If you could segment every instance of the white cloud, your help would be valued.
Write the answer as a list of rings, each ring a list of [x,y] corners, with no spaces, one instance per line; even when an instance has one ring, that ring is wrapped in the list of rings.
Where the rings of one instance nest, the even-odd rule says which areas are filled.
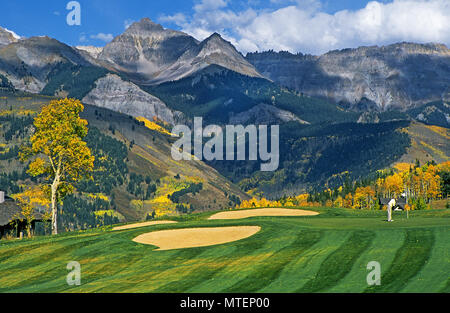
[[[318,54],[326,52],[330,50],[368,45],[379,45],[402,41],[423,42],[439,42],[450,45],[450,0],[394,0],[388,3],[377,1],[371,1],[363,8],[359,10],[343,10],[332,14],[324,13],[319,0],[272,0],[278,3],[287,3],[283,8],[269,10],[265,9],[256,10],[249,8],[239,12],[233,12],[227,8],[227,1],[204,0],[194,5],[194,15],[177,19],[174,15],[171,20],[167,17],[165,21],[177,24],[184,31],[201,40],[216,31],[236,45],[238,49],[244,52],[269,49]]]
[[[135,20],[130,19],[126,19],[124,22],[124,28],[126,29],[130,27],[135,21]]]
[[[179,25],[185,23],[186,21],[186,17],[185,15],[181,13],[176,13],[178,14],[168,16],[164,15],[159,17],[159,21],[161,22],[172,23]]]
[[[88,41],[88,39],[84,33],[82,33],[79,38],[79,41],[83,43]]]
[[[112,40],[113,40],[114,36],[111,34],[97,33],[99,34],[94,35],[90,35],[90,38],[93,39],[102,40],[100,41],[108,42]]]
[[[215,10],[226,7],[228,4],[228,0],[202,0],[194,6],[194,10],[197,12],[203,12],[208,11]]]

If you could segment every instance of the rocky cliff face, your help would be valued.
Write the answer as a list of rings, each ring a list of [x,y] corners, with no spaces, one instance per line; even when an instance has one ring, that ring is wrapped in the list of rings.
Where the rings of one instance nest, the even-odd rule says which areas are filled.
[[[260,76],[257,72],[232,45],[224,40],[217,33],[200,43],[194,38],[182,32],[166,29],[145,17],[139,22],[133,24],[121,35],[115,38],[112,42],[105,46],[103,50],[98,56],[98,60],[111,65],[117,70],[127,73],[130,78],[139,83],[148,84],[153,84],[180,79],[212,64],[217,64],[246,75],[253,76]]]
[[[172,124],[175,123],[174,113],[159,99],[145,92],[133,83],[124,81],[118,76],[114,74],[109,74],[95,81],[96,87],[82,99],[83,103],[94,105],[136,117],[141,116],[151,120],[156,116],[158,118]]]
[[[450,51],[445,45],[433,44],[426,44],[400,43],[382,47],[363,47],[330,52],[321,56],[314,56],[298,54],[294,55],[287,52],[279,52],[249,53],[246,58],[262,74],[274,81],[312,96],[324,97],[337,103],[341,103],[353,109],[364,110],[374,110],[405,109],[418,106],[425,103],[442,99],[443,95],[447,94],[450,84]]]
[[[94,59],[96,59],[101,52],[103,51],[103,47],[87,46],[76,46],[75,48],[79,50],[82,54],[86,54],[90,57]]]
[[[38,94],[43,89],[47,82],[50,74],[58,67],[64,64],[69,64],[87,66],[92,65],[78,51],[54,39],[47,37],[33,37],[21,40],[0,48],[0,74],[4,75],[17,89]]]

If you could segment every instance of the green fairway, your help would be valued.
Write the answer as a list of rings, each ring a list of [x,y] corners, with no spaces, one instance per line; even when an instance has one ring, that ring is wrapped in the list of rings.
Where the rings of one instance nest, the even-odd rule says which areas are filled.
[[[196,214],[177,219],[178,223],[158,225],[119,231],[103,229],[23,240],[0,241],[0,292],[450,292],[450,210],[412,212],[409,219],[402,213],[395,212],[393,223],[386,222],[385,212],[364,211],[328,208],[315,209],[321,215],[304,217],[256,217],[239,220],[206,220],[212,213]],[[256,225],[262,227],[260,231],[251,237],[234,242],[214,246],[162,251],[154,251],[154,246],[136,243],[131,240],[141,234],[156,230],[211,226],[244,226]],[[70,286],[66,283],[67,265],[71,260],[81,263],[81,286]],[[381,286],[367,286],[366,277],[370,272],[366,267],[372,260],[381,264]]]

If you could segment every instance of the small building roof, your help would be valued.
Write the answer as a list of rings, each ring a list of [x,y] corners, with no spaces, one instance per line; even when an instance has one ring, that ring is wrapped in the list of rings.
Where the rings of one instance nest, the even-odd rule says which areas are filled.
[[[21,209],[12,198],[6,198],[4,202],[0,204],[0,226],[4,226],[9,224],[13,218],[19,214],[20,214],[21,210]],[[41,220],[42,218],[42,213],[37,210],[36,209],[34,215],[36,220]]]
[[[14,201],[9,199],[5,199],[4,203],[0,203],[0,226],[4,226],[10,223],[10,222],[13,217],[21,212],[20,208]]]

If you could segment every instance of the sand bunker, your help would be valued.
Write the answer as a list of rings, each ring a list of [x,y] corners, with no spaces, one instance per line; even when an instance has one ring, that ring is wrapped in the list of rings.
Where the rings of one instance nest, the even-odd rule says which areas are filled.
[[[241,219],[250,217],[265,216],[312,216],[317,215],[320,213],[313,211],[302,210],[296,209],[272,208],[265,208],[261,209],[255,209],[232,211],[226,211],[215,214],[207,219],[213,220],[222,219]]]
[[[166,220],[162,220],[160,221],[152,221],[139,223],[131,224],[120,226],[115,227],[111,230],[124,230],[129,229],[142,227],[156,225],[163,224],[178,223],[175,221]]]
[[[246,238],[256,234],[261,228],[258,226],[234,226],[230,227],[188,228],[181,229],[157,231],[143,234],[133,239],[134,242],[154,245],[160,247],[155,250],[167,250],[184,248],[201,247],[222,244]]]

